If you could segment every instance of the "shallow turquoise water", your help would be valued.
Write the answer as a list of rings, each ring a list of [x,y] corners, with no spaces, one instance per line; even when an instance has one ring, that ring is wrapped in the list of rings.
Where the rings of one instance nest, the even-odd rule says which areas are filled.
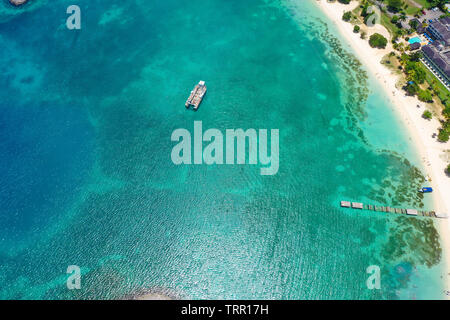
[[[1,144],[2,189],[0,223],[0,298],[116,298],[144,289],[153,289],[186,298],[349,299],[417,298],[442,297],[440,247],[431,221],[375,213],[340,210],[338,200],[347,199],[396,206],[429,206],[414,192],[422,181],[415,153],[394,113],[377,86],[325,22],[312,1],[155,1],[79,1],[82,12],[82,31],[65,30],[65,10],[71,1],[35,5],[21,14],[0,10],[0,42],[3,49],[0,53]],[[280,130],[280,170],[276,176],[260,176],[258,166],[176,166],[170,161],[172,131],[178,128],[193,130],[193,120],[202,120],[204,129],[263,128]],[[185,111],[184,102],[193,85],[200,79],[207,80],[208,94],[197,113]],[[83,268],[82,290],[68,291],[65,284],[67,266],[74,264]],[[382,268],[382,290],[367,290],[365,268],[375,264]]]

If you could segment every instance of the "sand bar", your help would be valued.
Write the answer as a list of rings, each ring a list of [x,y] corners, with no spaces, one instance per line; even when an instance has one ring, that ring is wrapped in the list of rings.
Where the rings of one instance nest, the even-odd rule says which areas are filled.
[[[29,0],[9,0],[10,3],[16,6],[19,6],[24,4]]]

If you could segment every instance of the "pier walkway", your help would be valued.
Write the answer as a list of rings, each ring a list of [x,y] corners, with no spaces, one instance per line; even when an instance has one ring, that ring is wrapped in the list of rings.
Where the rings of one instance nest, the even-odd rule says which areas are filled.
[[[403,214],[411,216],[420,216],[432,218],[436,218],[447,219],[449,215],[441,213],[437,213],[434,211],[426,211],[411,209],[394,208],[387,206],[380,206],[368,204],[358,203],[360,202],[341,201],[340,206],[344,208],[349,208],[362,210],[366,210],[380,212],[385,212],[392,213]]]

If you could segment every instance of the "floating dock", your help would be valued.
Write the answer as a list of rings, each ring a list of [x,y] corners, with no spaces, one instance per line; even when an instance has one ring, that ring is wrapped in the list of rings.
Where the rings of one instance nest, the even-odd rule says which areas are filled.
[[[442,213],[437,213],[434,211],[425,211],[413,209],[393,208],[386,206],[380,206],[368,204],[365,204],[357,202],[344,201],[340,201],[340,206],[344,208],[349,208],[362,210],[366,210],[380,212],[384,212],[400,214],[411,216],[420,216],[434,218],[447,219],[449,215]]]
[[[205,81],[200,81],[194,88],[191,92],[190,95],[185,104],[186,108],[190,108],[192,106],[194,110],[197,110],[205,95],[207,90],[205,83]]]
[[[341,201],[341,207],[343,207],[350,208],[351,206],[351,202],[345,201]]]
[[[355,209],[363,209],[364,206],[363,203],[360,203],[352,202],[352,208]]]

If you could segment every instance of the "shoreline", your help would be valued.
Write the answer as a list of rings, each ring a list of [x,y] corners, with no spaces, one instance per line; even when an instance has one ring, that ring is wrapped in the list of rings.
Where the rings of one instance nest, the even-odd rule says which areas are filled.
[[[378,81],[386,93],[398,116],[406,127],[413,145],[420,158],[424,174],[431,178],[431,184],[434,188],[432,195],[434,211],[450,214],[450,197],[444,198],[443,194],[450,194],[450,179],[446,176],[444,171],[447,164],[445,157],[445,150],[450,150],[450,142],[444,143],[439,142],[431,136],[437,132],[440,125],[439,121],[434,118],[428,121],[422,118],[425,103],[421,102],[415,97],[406,96],[403,90],[395,88],[399,77],[381,63],[382,58],[393,50],[390,40],[385,49],[378,49],[370,47],[368,40],[361,39],[359,33],[354,33],[352,24],[342,20],[343,11],[351,11],[359,5],[359,1],[351,1],[348,5],[337,2],[329,2],[325,0],[314,0],[317,6],[336,27],[339,33],[353,50],[366,68]],[[443,249],[442,256],[446,271],[450,265],[450,219],[437,219],[435,224],[441,238],[441,245]],[[368,30],[367,37],[376,32],[390,39],[389,33],[382,25],[378,24]],[[445,290],[450,290],[450,278],[445,272]],[[416,108],[418,104],[422,108]]]

